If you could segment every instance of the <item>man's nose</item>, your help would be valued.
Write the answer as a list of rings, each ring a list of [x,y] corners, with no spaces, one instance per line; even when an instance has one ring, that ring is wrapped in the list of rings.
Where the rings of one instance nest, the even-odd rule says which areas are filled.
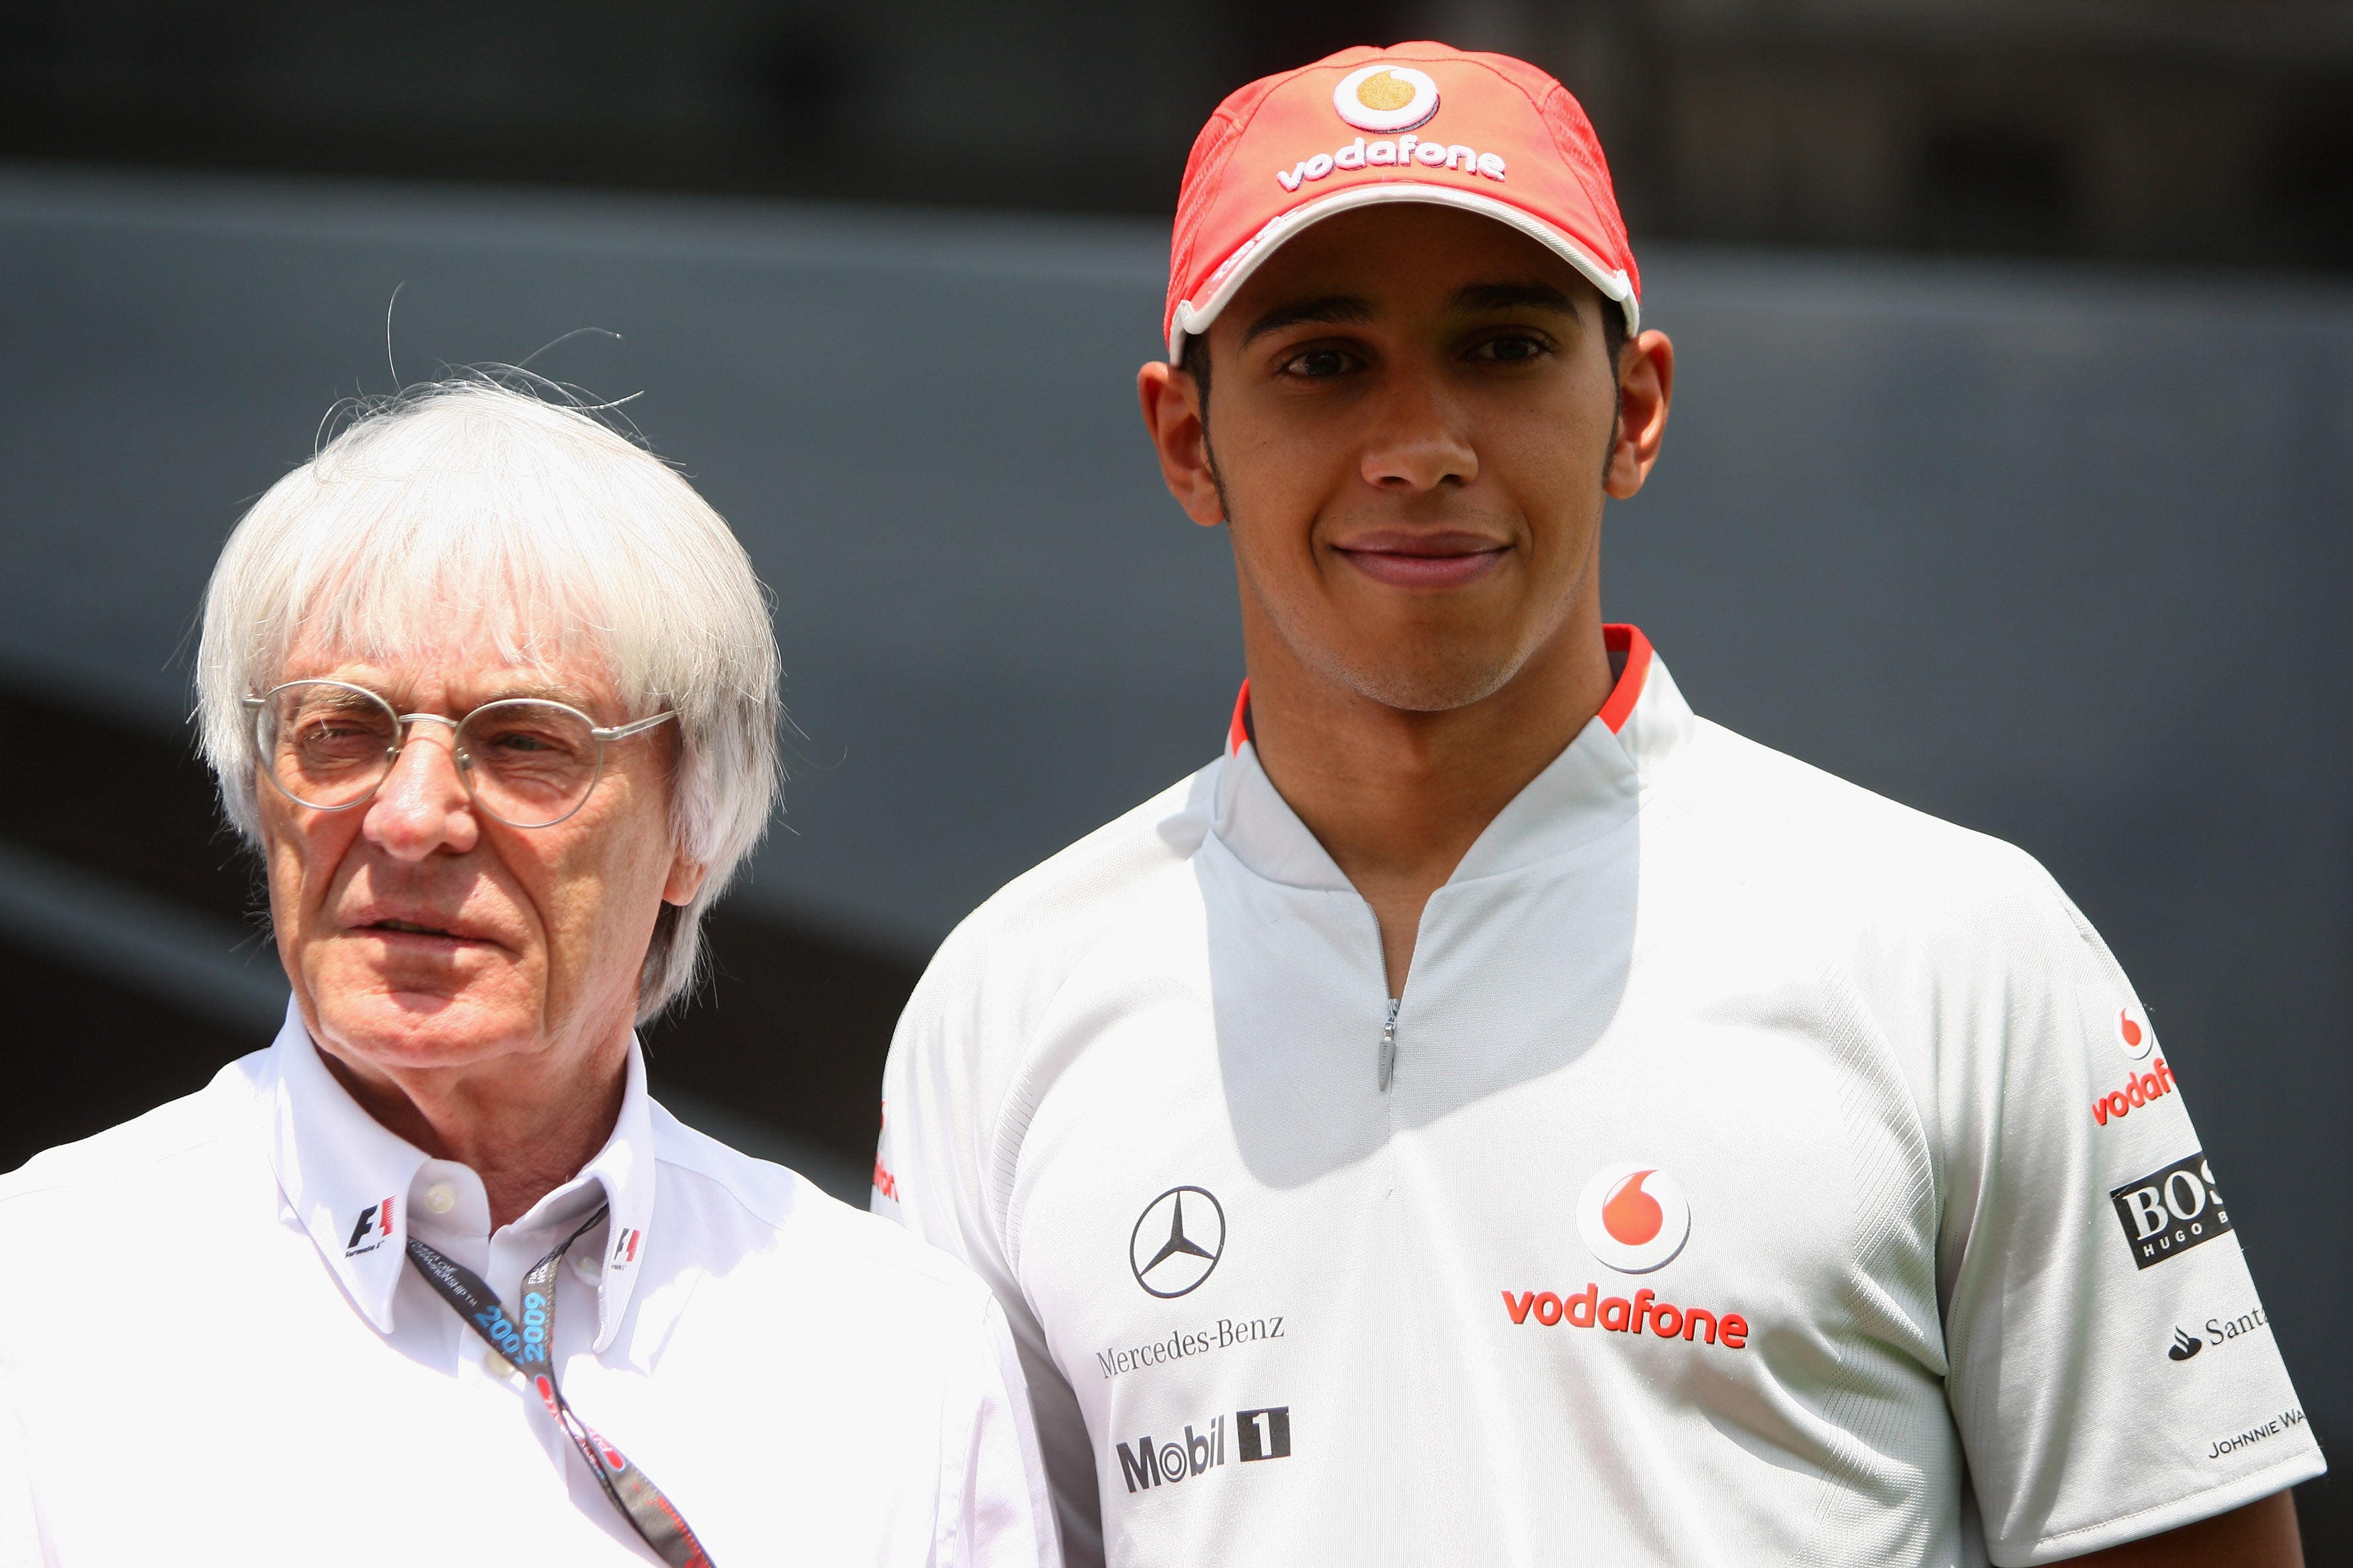
[[[1377,399],[1361,463],[1361,478],[1377,489],[1410,493],[1429,492],[1450,483],[1467,486],[1478,476],[1478,458],[1468,435],[1468,420],[1434,375],[1409,373],[1392,375]]]
[[[425,721],[413,722],[390,771],[366,809],[364,829],[369,840],[399,860],[417,861],[444,848],[461,854],[472,848],[480,831],[454,750],[455,731],[446,724]]]

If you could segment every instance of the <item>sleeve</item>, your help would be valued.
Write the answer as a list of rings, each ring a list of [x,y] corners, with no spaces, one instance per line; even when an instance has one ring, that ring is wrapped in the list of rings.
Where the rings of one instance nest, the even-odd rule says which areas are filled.
[[[2038,866],[2021,856],[2017,879],[1975,919],[1961,973],[1939,972],[1931,989],[1944,1199],[1939,1258],[1951,1403],[1992,1562],[2006,1568],[2069,1558],[2162,1532],[2253,1502],[2325,1470],[2240,1247],[2228,1172],[2203,1149],[2151,1020],[2104,942]]]
[[[937,956],[902,1016],[885,1068],[881,1130],[871,1207],[964,1262],[987,1283],[1002,1310],[1018,1358],[1065,1562],[1072,1568],[1101,1568],[1103,1548],[1092,1447],[1076,1396],[1050,1353],[1042,1326],[1022,1291],[1005,1248],[997,1217],[1000,1169],[1009,1188],[1010,1156],[999,1148],[1015,1051],[997,1058],[982,1026],[987,999],[960,958],[967,950],[961,931]]]
[[[998,1306],[988,1301],[974,1365],[975,1383],[958,1436],[965,1463],[946,1478],[957,1494],[939,1511],[945,1529],[936,1561],[955,1568],[1055,1568],[1060,1563],[1052,1506],[1016,1348]]]

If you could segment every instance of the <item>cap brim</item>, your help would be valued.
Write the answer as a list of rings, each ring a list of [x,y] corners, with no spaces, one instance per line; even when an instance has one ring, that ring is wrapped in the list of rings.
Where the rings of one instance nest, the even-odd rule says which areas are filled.
[[[1343,211],[1388,202],[1415,202],[1450,206],[1491,217],[1531,237],[1571,265],[1624,313],[1629,336],[1640,331],[1640,304],[1631,279],[1624,270],[1605,268],[1565,232],[1524,209],[1476,192],[1419,182],[1402,181],[1356,185],[1291,209],[1270,221],[1212,276],[1212,289],[1203,302],[1179,301],[1173,314],[1168,344],[1169,363],[1178,363],[1185,337],[1205,331],[1250,278],[1282,245],[1312,225]]]

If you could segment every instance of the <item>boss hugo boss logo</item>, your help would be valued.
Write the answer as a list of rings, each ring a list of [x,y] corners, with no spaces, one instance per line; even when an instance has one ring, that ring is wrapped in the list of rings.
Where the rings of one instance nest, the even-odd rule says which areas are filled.
[[[1666,1172],[1640,1162],[1609,1165],[1596,1173],[1584,1188],[1577,1205],[1577,1220],[1582,1240],[1599,1261],[1620,1273],[1647,1274],[1665,1266],[1682,1251],[1692,1229],[1690,1205],[1678,1182]]]
[[[2211,1168],[2201,1151],[2111,1192],[2112,1202],[2132,1250],[2137,1268],[2146,1269],[2232,1230],[2232,1225],[2224,1199],[2216,1188]]]
[[[387,1197],[361,1212],[347,1241],[345,1257],[355,1257],[374,1250],[393,1234],[394,1198]]]
[[[1193,1184],[1172,1188],[1152,1200],[1139,1216],[1131,1237],[1131,1269],[1139,1285],[1150,1295],[1166,1300],[1182,1296],[1198,1288],[1216,1268],[1225,1245],[1225,1223],[1220,1204],[1207,1189]]]
[[[1227,1418],[1220,1414],[1198,1429],[1193,1424],[1184,1426],[1182,1437],[1159,1440],[1149,1435],[1115,1445],[1115,1456],[1128,1493],[1206,1477],[1229,1463]],[[1292,1442],[1289,1406],[1237,1411],[1232,1418],[1235,1463],[1252,1463],[1291,1457]]]

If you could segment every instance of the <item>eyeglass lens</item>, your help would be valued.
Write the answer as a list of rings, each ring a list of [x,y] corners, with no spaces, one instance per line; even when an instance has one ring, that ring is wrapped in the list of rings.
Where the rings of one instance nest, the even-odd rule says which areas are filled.
[[[587,718],[561,704],[531,698],[489,703],[465,716],[452,740],[461,773],[478,806],[505,823],[524,827],[549,826],[576,810],[597,781],[601,746]],[[318,809],[343,809],[368,798],[387,776],[401,743],[401,720],[391,706],[373,693],[337,681],[297,682],[273,691],[258,718],[259,750],[278,787],[298,803]]]

